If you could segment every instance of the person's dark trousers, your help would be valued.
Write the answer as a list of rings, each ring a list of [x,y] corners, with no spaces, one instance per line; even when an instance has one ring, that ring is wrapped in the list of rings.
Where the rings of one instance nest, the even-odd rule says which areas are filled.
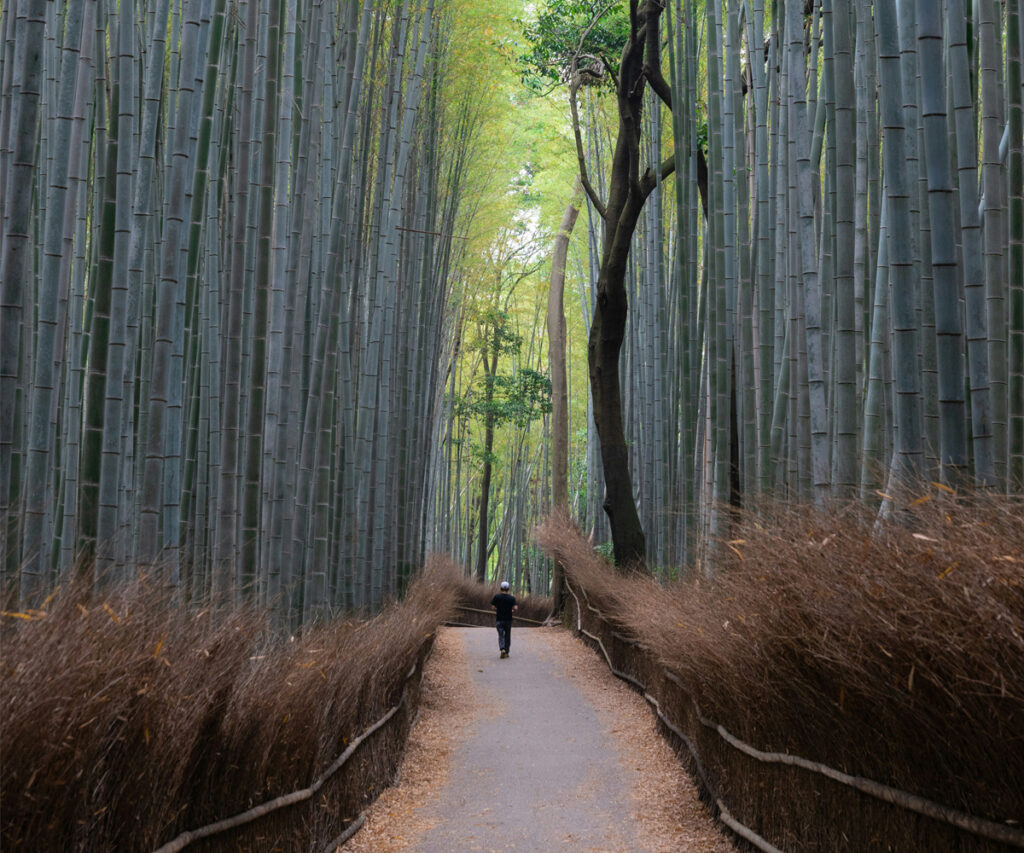
[[[510,643],[511,629],[512,625],[511,621],[497,621],[496,625],[498,636],[500,651],[509,651]]]

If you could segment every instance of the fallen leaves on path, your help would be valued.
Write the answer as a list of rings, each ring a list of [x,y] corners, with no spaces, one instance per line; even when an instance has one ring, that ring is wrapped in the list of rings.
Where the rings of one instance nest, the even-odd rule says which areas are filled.
[[[620,765],[629,780],[631,793],[629,813],[635,834],[630,845],[622,853],[677,851],[692,853],[733,853],[737,849],[723,834],[700,800],[695,785],[657,729],[655,716],[643,698],[611,673],[599,655],[563,628],[537,628],[547,634],[549,652],[560,664],[595,711],[617,754]]]
[[[452,753],[456,745],[469,736],[469,728],[477,713],[477,700],[471,679],[466,678],[467,662],[462,640],[457,632],[441,628],[425,670],[419,717],[410,733],[398,785],[386,789],[367,811],[366,823],[355,836],[339,849],[347,853],[394,853],[414,849],[418,839],[434,825],[424,806],[436,798],[447,782]]]
[[[627,847],[620,839],[611,839],[602,853],[685,851],[692,853],[734,853],[735,848],[723,834],[698,798],[697,789],[657,730],[654,716],[642,698],[610,673],[601,658],[563,628],[531,628],[545,635],[545,653],[573,682],[597,714],[633,794],[622,817],[622,835],[630,839]],[[441,629],[426,667],[420,716],[411,732],[398,786],[387,789],[367,812],[366,825],[341,849],[346,853],[393,853],[416,850],[417,843],[434,824],[432,805],[448,781],[454,747],[472,735],[473,722],[486,710],[466,673],[468,666],[463,642],[457,631]],[[467,849],[489,849],[475,846],[467,839]],[[572,840],[566,839],[566,849],[572,849]]]

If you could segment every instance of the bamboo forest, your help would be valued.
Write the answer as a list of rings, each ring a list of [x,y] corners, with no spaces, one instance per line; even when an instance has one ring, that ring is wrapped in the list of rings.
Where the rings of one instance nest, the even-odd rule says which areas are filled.
[[[39,851],[441,851],[480,850],[1010,851],[1024,846],[1024,0],[0,0],[0,848]]]
[[[729,509],[772,495],[820,505],[853,499],[879,505],[911,479],[1020,495],[1024,478],[1024,218],[1020,0],[837,2],[555,0],[535,8],[504,1],[149,0],[145,2],[9,0],[2,5],[2,335],[0,473],[4,589],[28,606],[85,563],[106,584],[153,564],[188,599],[227,595],[274,607],[296,623],[339,610],[381,607],[431,551],[445,551],[482,580],[508,570],[531,591],[548,592],[551,570],[530,533],[558,498],[595,540],[662,573],[693,566],[712,574],[716,542],[728,535]]]

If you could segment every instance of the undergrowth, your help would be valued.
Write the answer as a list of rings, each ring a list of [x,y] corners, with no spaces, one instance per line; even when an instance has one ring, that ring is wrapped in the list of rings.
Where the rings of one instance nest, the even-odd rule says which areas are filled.
[[[455,612],[455,567],[435,557],[402,600],[369,621],[338,621],[290,638],[273,635],[263,614],[249,610],[176,607],[168,591],[145,579],[101,596],[74,584],[57,592],[42,611],[6,615],[0,669],[0,717],[3,721],[0,793],[0,847],[8,851],[151,850],[180,833],[235,814],[275,797],[307,786],[327,768],[350,740],[400,700],[408,672],[438,626]],[[206,849],[272,849],[310,849],[311,837],[325,844],[387,782],[402,748],[403,732],[381,731],[356,757],[303,813],[299,805],[259,820],[240,847],[238,834],[208,841]]]
[[[712,576],[662,585],[647,576],[617,574],[566,521],[551,519],[537,531],[545,551],[564,562],[569,579],[625,635],[646,645],[698,702],[703,713],[758,749],[791,753],[915,793],[992,820],[1024,822],[1024,507],[1019,500],[980,496],[964,499],[931,490],[884,524],[862,504],[820,513],[805,506],[766,505],[743,516],[729,541],[718,543]]]

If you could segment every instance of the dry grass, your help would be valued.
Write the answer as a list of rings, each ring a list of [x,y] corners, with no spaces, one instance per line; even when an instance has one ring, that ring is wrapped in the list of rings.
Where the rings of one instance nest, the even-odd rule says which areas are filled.
[[[881,781],[989,819],[1024,821],[1024,508],[1019,500],[985,497],[959,500],[933,489],[900,512],[898,522],[878,525],[868,509],[854,505],[826,513],[777,504],[747,516],[731,541],[721,544],[714,581],[691,580],[664,586],[645,577],[616,575],[575,531],[550,521],[537,536],[550,555],[564,560],[570,578],[622,633],[648,646],[661,663],[679,677],[707,715],[760,749],[785,751]]]
[[[405,599],[366,622],[338,621],[289,640],[271,635],[261,614],[245,610],[195,610],[174,606],[167,592],[143,581],[100,597],[73,586],[60,591],[31,619],[7,616],[0,669],[0,711],[3,721],[0,847],[38,851],[153,849],[180,832],[236,813],[271,798],[309,785],[360,731],[400,699],[408,670],[421,656],[437,626],[452,615],[456,596],[449,565],[436,559],[413,584]],[[410,710],[372,738],[325,789],[319,802],[273,813],[230,841],[258,847],[273,837],[273,849],[309,849],[311,838],[325,844],[388,781],[400,755]],[[209,848],[227,843],[215,838]]]

